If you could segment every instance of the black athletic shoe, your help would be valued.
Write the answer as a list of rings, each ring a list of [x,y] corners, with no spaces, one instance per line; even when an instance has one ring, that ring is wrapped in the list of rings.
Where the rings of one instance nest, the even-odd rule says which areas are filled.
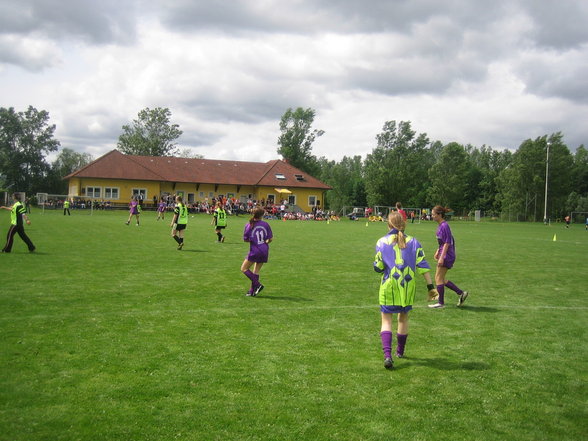
[[[462,306],[465,301],[467,298],[469,294],[469,292],[467,291],[463,291],[463,292],[459,297],[459,299],[457,305],[458,307]]]
[[[184,243],[182,242],[178,245],[177,250],[182,250]]]
[[[253,295],[255,296],[259,294],[264,288],[264,285],[263,284],[259,284],[257,288],[255,290]]]
[[[393,360],[390,358],[385,358],[384,363],[384,367],[387,369],[393,369]]]

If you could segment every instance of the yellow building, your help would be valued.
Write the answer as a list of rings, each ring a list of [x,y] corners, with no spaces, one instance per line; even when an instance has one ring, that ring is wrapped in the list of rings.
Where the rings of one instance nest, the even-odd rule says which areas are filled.
[[[117,150],[113,150],[79,170],[67,176],[69,183],[68,197],[83,197],[100,200],[109,201],[113,204],[127,204],[133,196],[138,196],[151,205],[162,196],[171,195],[182,195],[185,201],[189,204],[223,196],[245,202],[250,199],[279,202],[286,200],[290,206],[296,205],[308,213],[315,206],[322,206],[325,194],[331,187],[281,160],[274,160],[264,163],[202,159],[167,157],[157,157],[124,155]]]

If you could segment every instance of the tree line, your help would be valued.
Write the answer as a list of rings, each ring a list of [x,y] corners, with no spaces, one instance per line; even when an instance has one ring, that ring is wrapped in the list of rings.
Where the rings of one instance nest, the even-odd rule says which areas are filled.
[[[339,162],[312,154],[313,143],[326,132],[313,128],[316,113],[312,108],[287,109],[280,121],[277,153],[294,166],[330,185],[333,189],[327,192],[325,207],[337,211],[346,206],[391,206],[400,200],[405,207],[429,207],[438,204],[450,207],[460,215],[477,210],[515,220],[542,221],[545,208],[545,188],[547,153],[549,147],[549,161],[547,213],[553,219],[574,211],[588,211],[588,152],[582,144],[573,154],[563,141],[563,135],[558,133],[525,140],[516,151],[494,149],[485,145],[478,147],[430,140],[427,135],[413,130],[409,121],[387,121],[376,136],[374,149],[365,156],[343,157]],[[67,194],[67,184],[62,178],[93,161],[92,155],[65,148],[54,137],[55,125],[50,124],[48,112],[31,107],[20,113],[11,108],[0,108],[0,189],[26,191],[29,195],[38,192]],[[170,109],[158,107],[154,109],[144,108],[131,123],[123,126],[116,147],[125,154],[159,156],[203,157],[192,153],[190,149],[179,150],[176,143],[182,132],[177,124],[172,124]],[[48,155],[54,155],[53,161],[48,162]]]
[[[452,142],[445,144],[439,141],[431,141],[425,133],[416,133],[408,121],[385,121],[381,132],[375,136],[375,147],[364,159],[360,156],[344,157],[338,162],[323,157],[317,158],[312,154],[311,143],[325,131],[312,129],[315,113],[312,108],[295,110],[289,109],[282,118],[278,152],[292,164],[333,187],[327,194],[328,209],[339,210],[345,206],[393,206],[398,200],[406,207],[422,208],[439,204],[452,208],[457,214],[466,215],[476,210],[507,219],[535,221],[543,220],[545,207],[545,190],[547,151],[549,146],[547,205],[547,214],[550,219],[560,218],[573,211],[588,211],[588,152],[582,144],[573,154],[563,141],[562,132],[525,140],[515,152],[494,149],[485,145],[480,147]],[[306,131],[306,137],[299,133],[297,143],[283,143],[290,139],[283,136],[288,130]],[[303,118],[304,124],[295,120]]]

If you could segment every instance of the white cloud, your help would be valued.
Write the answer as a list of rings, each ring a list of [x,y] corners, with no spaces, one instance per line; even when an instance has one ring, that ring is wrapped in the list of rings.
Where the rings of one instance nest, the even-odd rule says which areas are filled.
[[[288,107],[310,107],[316,110],[315,127],[327,133],[316,140],[313,153],[333,159],[370,153],[385,120],[411,121],[414,131],[427,133],[430,139],[516,149],[523,140],[562,130],[571,148],[587,141],[588,131],[584,122],[588,116],[588,38],[585,25],[588,12],[582,0],[565,2],[565,6],[535,8],[535,2],[499,0],[489,8],[487,2],[462,0],[373,1],[370,5],[350,0],[335,3],[321,0],[284,3],[272,0],[223,2],[219,1],[114,2],[20,0],[18,12],[0,7],[0,29],[1,106],[23,109],[29,104],[49,111],[62,146],[99,155],[115,147],[122,129],[143,107],[168,107],[184,132],[179,144],[209,158],[268,160],[276,157],[279,119]],[[550,17],[562,27],[557,34],[551,31]]]

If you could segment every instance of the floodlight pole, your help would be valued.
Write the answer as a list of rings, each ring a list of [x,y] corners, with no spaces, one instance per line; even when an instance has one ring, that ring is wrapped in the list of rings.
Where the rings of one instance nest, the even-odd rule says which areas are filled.
[[[549,161],[549,155],[550,141],[547,142],[546,157],[546,162],[545,183],[545,191],[544,212],[544,224],[548,224],[547,211],[547,207],[548,187],[548,183]]]

